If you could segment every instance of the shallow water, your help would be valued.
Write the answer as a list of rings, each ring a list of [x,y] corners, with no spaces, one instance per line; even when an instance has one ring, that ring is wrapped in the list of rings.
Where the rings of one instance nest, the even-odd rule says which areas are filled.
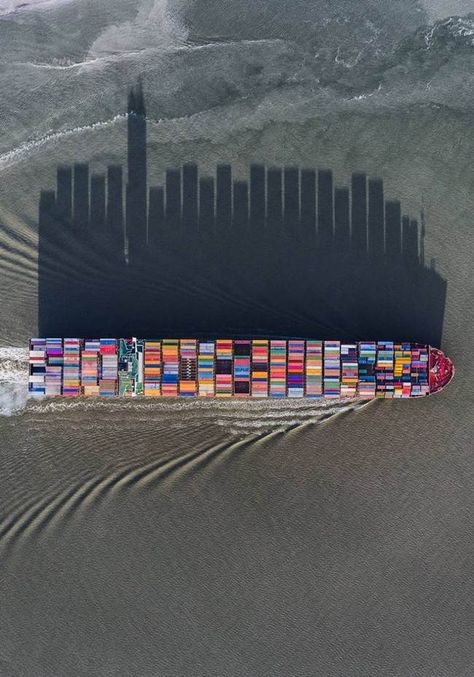
[[[255,5],[239,0],[225,15],[214,2],[70,2],[1,16],[0,185],[0,328],[0,635],[0,675],[62,675],[330,676],[459,677],[473,674],[473,431],[470,339],[473,333],[473,139],[472,16],[445,22],[445,29],[426,30],[419,40],[409,39],[418,26],[470,8],[464,3],[332,3],[296,2],[291,12],[276,0]],[[194,160],[209,172],[217,162],[231,162],[238,177],[246,175],[249,162],[332,168],[338,184],[347,182],[353,170],[383,177],[387,196],[400,199],[409,215],[426,215],[426,258],[447,281],[442,347],[456,364],[456,379],[444,393],[419,402],[337,402],[320,405],[305,401],[155,402],[35,401],[26,398],[26,340],[37,331],[38,191],[54,189],[57,164],[85,160],[98,170],[125,159],[125,100],[140,73],[147,93],[150,180],[161,180],[166,167]],[[222,303],[246,309],[237,290],[222,297]],[[260,301],[263,314],[276,304],[271,294]],[[413,288],[413,312],[424,301]]]

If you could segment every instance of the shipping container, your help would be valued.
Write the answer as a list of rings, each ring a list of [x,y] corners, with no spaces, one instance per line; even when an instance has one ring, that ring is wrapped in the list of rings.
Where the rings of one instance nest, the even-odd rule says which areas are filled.
[[[233,392],[236,397],[250,397],[251,357],[251,340],[235,340],[233,343],[234,356],[233,354]]]
[[[443,387],[453,375],[453,365],[442,353],[427,346],[408,342],[400,343],[385,340],[354,343],[315,340],[217,339],[213,341],[199,341],[195,339],[122,339],[34,338],[30,340],[28,389],[32,395],[65,396],[148,396],[258,397],[359,398],[365,399],[422,397]]]
[[[269,381],[269,340],[254,339],[252,342],[252,360],[251,391],[252,397],[268,397]]]
[[[179,395],[182,397],[195,397],[197,394],[197,341],[194,339],[182,339],[180,340],[179,389]]]
[[[81,354],[81,383],[84,395],[89,396],[96,396],[99,392],[99,361],[100,341],[97,339],[86,339]]]
[[[215,395],[215,342],[213,341],[199,342],[198,369],[198,390],[199,396],[203,396],[207,397]]]
[[[118,369],[118,353],[117,355],[118,346],[117,339],[101,338],[99,350],[99,372],[100,376],[99,383],[99,396],[110,397],[117,395]]]
[[[305,367],[306,385],[306,396],[312,398],[320,398],[323,394],[323,341],[308,340],[306,343],[306,363]]]
[[[80,377],[80,357],[83,340],[76,338],[65,338],[63,342],[63,358],[64,362],[63,371],[62,395],[69,397],[80,396],[82,392]]]
[[[231,339],[216,339],[216,397],[228,397],[233,395],[233,385],[232,381],[233,369],[233,343]]]
[[[373,399],[376,395],[376,343],[372,341],[367,341],[365,342],[359,342],[359,373],[358,396],[363,399]]]
[[[179,366],[179,339],[164,339],[162,342],[162,357],[163,361],[162,384],[162,396],[178,396]]]
[[[287,381],[287,391],[288,397],[304,397],[305,391],[305,342],[300,340],[290,340],[288,343]]]
[[[356,396],[359,375],[358,372],[359,367],[358,362],[358,349],[356,343],[343,343],[341,346],[341,396],[352,398]]]
[[[394,343],[390,341],[380,341],[377,343],[376,380],[376,396],[388,399],[394,397]]]
[[[161,396],[161,378],[162,370],[161,347],[161,340],[146,340],[144,347],[144,395],[150,397]]]
[[[287,341],[283,340],[270,340],[270,384],[269,393],[271,397],[281,398],[287,396]]]
[[[333,399],[341,397],[341,359],[341,345],[340,341],[324,341],[324,397]]]

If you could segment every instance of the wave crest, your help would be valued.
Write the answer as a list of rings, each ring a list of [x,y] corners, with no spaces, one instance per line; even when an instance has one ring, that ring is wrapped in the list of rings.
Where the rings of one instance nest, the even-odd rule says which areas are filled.
[[[134,21],[128,21],[118,25],[109,26],[94,42],[89,51],[89,55],[94,58],[127,52],[140,51],[149,48],[157,48],[166,50],[184,44],[187,40],[188,32],[176,11],[171,10],[168,0],[154,0],[151,5],[148,1],[139,11]]]

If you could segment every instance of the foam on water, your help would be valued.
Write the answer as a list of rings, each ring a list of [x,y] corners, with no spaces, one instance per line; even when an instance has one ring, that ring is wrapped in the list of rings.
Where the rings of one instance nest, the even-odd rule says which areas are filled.
[[[0,169],[4,169],[19,160],[28,158],[33,151],[49,143],[56,142],[68,137],[83,133],[84,132],[105,129],[121,121],[125,120],[127,116],[124,114],[118,114],[108,120],[95,122],[90,124],[67,129],[57,132],[52,132],[40,138],[27,141],[19,146],[7,152],[0,156]]]
[[[21,11],[22,12],[50,8],[72,2],[72,0],[0,0],[0,16],[3,16]]]
[[[234,436],[283,430],[307,423],[319,423],[335,415],[363,407],[367,402],[354,399],[322,400],[302,398],[276,400],[272,399],[230,399],[222,400],[213,398],[183,399],[176,398],[148,399],[109,398],[104,399],[90,398],[54,399],[40,399],[28,406],[28,412],[37,415],[66,415],[76,410],[87,412],[95,411],[103,417],[124,415],[128,412],[154,425],[156,429],[167,430],[173,425],[173,417],[180,417],[179,428],[191,428],[205,424],[214,425]]]
[[[151,3],[147,2],[143,3],[133,21],[128,21],[118,25],[111,25],[96,39],[90,49],[90,55],[94,57],[113,54],[119,54],[151,47],[165,50],[185,43],[188,36],[188,32],[178,15],[172,8],[167,0],[155,0]]]
[[[11,416],[25,408],[28,397],[27,383],[28,381],[28,350],[24,348],[14,347],[0,347],[0,415],[7,416]]]
[[[115,415],[126,410],[132,410],[153,419],[168,421],[170,413],[185,413],[187,420],[197,414],[200,420],[208,418],[232,434],[240,436],[244,433],[282,430],[298,425],[325,420],[329,417],[362,406],[363,402],[349,399],[329,400],[293,399],[271,400],[273,399],[239,400],[197,399],[192,401],[175,399],[171,400],[164,400],[94,399],[79,398],[70,400],[58,398],[50,399],[30,398],[27,390],[28,374],[28,350],[23,347],[0,347],[0,415],[9,416],[19,413],[25,408],[29,399],[36,399],[29,406],[29,411],[36,414],[66,413],[75,409],[107,411]]]

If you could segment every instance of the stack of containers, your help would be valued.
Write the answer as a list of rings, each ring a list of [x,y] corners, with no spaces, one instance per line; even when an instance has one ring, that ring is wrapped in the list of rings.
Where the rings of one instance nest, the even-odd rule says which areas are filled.
[[[81,382],[83,390],[83,394],[87,396],[94,396],[99,395],[99,387],[98,383],[99,379],[99,369],[98,358],[100,347],[100,343],[98,339],[85,339],[84,346],[81,355]]]
[[[402,375],[402,397],[406,398],[411,396],[411,343],[402,343],[403,372]]]
[[[429,394],[429,383],[428,364],[429,358],[426,346],[412,345],[411,354],[411,396],[423,396]]]
[[[411,393],[411,343],[402,343],[402,358],[403,362],[402,373],[402,397],[410,397]]]
[[[305,342],[300,340],[290,340],[288,343],[288,374],[287,378],[288,392],[288,397],[304,397],[304,380],[305,352]]]
[[[46,338],[46,354],[45,377],[45,396],[57,396],[61,395],[62,374],[63,360],[63,347],[61,338]]]
[[[402,386],[403,362],[403,358],[402,345],[399,343],[394,343],[394,375],[393,379],[394,391],[394,398],[401,398],[403,393]]]
[[[424,365],[422,374],[420,374],[420,383],[421,387],[422,395],[427,395],[430,393],[429,380],[429,350],[426,346],[420,348],[420,360]]]
[[[252,342],[252,368],[251,393],[253,397],[268,397],[268,382],[269,360],[269,344],[268,340],[262,340],[254,339]]]
[[[410,397],[411,393],[411,344],[409,343],[394,344],[394,353],[395,357],[394,364],[394,398],[403,398]]]
[[[161,395],[161,342],[158,340],[146,340],[144,347],[144,395],[152,397]]]
[[[322,341],[312,340],[308,340],[306,343],[306,366],[305,370],[306,374],[306,396],[313,398],[322,397],[322,379],[323,345]]]
[[[327,398],[339,398],[341,393],[341,386],[340,382],[341,370],[341,359],[340,361],[341,348],[340,341],[324,341],[324,396]]]
[[[119,357],[117,339],[37,339],[30,339],[29,376],[29,392],[41,395],[56,396],[98,395],[108,396],[123,395],[207,396],[302,397],[353,397],[357,394],[361,399],[418,397],[429,394],[429,346],[385,341],[341,345],[339,341],[259,340],[220,340],[200,343],[194,339],[139,340],[135,339],[120,339]]]
[[[179,395],[183,397],[193,397],[197,395],[197,341],[194,339],[180,339],[180,357],[179,374],[180,378],[179,385]]]
[[[390,341],[378,341],[377,346],[376,377],[376,397],[390,398],[393,397],[394,385],[394,344]]]
[[[270,397],[277,397],[279,398],[286,397],[287,393],[286,375],[287,365],[287,342],[284,340],[272,340],[270,343],[270,387],[269,391]]]
[[[200,342],[199,346],[198,363],[198,386],[199,396],[215,396],[215,342]]]
[[[117,392],[118,367],[117,343],[116,339],[101,338],[99,351],[101,364],[99,386],[99,395],[104,396],[115,396]]]
[[[216,396],[221,397],[227,397],[233,395],[232,386],[232,359],[233,353],[232,340],[226,339],[217,339],[216,344]]]
[[[248,397],[250,394],[250,382],[251,344],[251,340],[235,340],[234,345],[233,376],[233,381],[234,395],[237,397]]]
[[[45,385],[46,359],[46,339],[33,338],[30,340],[29,361],[29,376],[28,389],[30,393],[38,396],[46,394]]]
[[[341,344],[341,368],[342,372],[341,385],[341,397],[356,397],[358,378],[358,353],[357,344]]]
[[[80,362],[81,340],[76,338],[65,338],[63,343],[64,347],[64,358],[63,379],[63,396],[77,396],[81,395],[80,376]]]
[[[375,342],[359,342],[359,375],[358,394],[361,399],[373,399],[376,395],[376,377],[375,373],[376,353],[376,346]]]
[[[162,396],[178,396],[179,360],[179,340],[175,339],[163,339],[162,344],[163,374],[162,375]]]

